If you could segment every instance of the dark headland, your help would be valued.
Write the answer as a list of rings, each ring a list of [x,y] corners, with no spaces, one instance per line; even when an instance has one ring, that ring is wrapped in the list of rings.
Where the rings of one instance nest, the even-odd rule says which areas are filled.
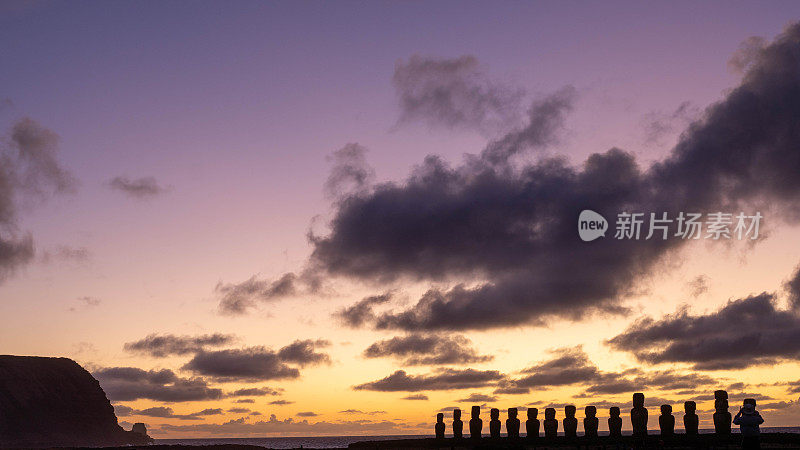
[[[0,355],[0,447],[6,448],[111,446],[145,444],[153,441],[145,434],[125,430],[119,426],[113,408],[96,379],[72,359]]]

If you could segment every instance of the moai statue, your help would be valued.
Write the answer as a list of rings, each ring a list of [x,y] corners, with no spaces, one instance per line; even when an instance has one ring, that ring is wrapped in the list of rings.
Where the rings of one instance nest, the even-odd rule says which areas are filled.
[[[596,415],[597,411],[595,406],[585,406],[585,417],[583,421],[584,427],[584,435],[589,438],[598,438],[598,431],[599,421]]]
[[[443,413],[438,413],[436,417],[437,421],[435,425],[435,435],[437,439],[444,439],[445,433],[445,424],[443,421],[444,416]]]
[[[545,411],[544,430],[546,438],[555,438],[557,435],[558,426],[558,422],[555,418],[556,414],[556,410],[553,408],[546,408]]]
[[[508,418],[506,421],[506,426],[507,434],[508,438],[512,438],[515,439],[519,438],[520,425],[520,421],[518,418],[518,408],[508,408]]]
[[[715,398],[715,412],[713,416],[714,425],[716,434],[721,435],[731,435],[731,415],[728,409],[728,395],[726,391],[722,390],[718,390],[714,392]]]
[[[696,403],[693,401],[686,401],[684,404],[685,412],[683,420],[684,421],[685,435],[698,435],[699,423],[699,418],[696,413]]]
[[[526,432],[527,438],[539,438],[540,422],[538,419],[538,408],[528,408],[527,411]]]
[[[501,423],[499,419],[499,409],[493,407],[490,411],[490,421],[489,425],[490,429],[490,436],[493,438],[499,438],[501,429]]]
[[[644,406],[645,398],[643,393],[633,393],[633,407],[631,410],[631,420],[634,436],[643,436],[647,435],[648,411]]]
[[[577,438],[577,428],[578,422],[575,416],[576,414],[576,407],[573,405],[565,405],[565,417],[563,420],[564,433],[565,437],[570,438]]]
[[[452,425],[454,438],[459,439],[463,438],[463,423],[461,419],[461,409],[453,409],[453,421]]]
[[[672,406],[667,404],[660,406],[661,414],[659,418],[659,425],[661,433],[661,436],[670,436],[674,435],[675,419],[672,413]]]
[[[621,437],[622,421],[620,416],[621,412],[619,407],[614,406],[609,409],[610,416],[608,420],[609,434],[610,437]]]
[[[471,418],[469,422],[470,436],[473,439],[480,439],[482,430],[482,419],[480,419],[480,406],[472,406],[471,413]]]

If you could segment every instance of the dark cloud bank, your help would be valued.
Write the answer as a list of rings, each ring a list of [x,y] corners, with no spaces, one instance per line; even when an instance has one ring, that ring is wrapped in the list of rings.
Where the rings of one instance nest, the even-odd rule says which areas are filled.
[[[316,351],[317,349],[329,346],[330,342],[323,340],[298,340],[276,351],[262,346],[249,347],[241,349],[207,350],[202,350],[196,353],[182,368],[200,375],[209,376],[219,381],[256,381],[290,379],[298,378],[300,374],[299,367],[323,364],[330,364],[330,358],[327,354]]]
[[[481,355],[471,346],[471,341],[462,336],[446,336],[410,334],[376,342],[368,347],[363,353],[365,357],[370,358],[390,357],[402,359],[404,365],[436,365],[485,363],[494,359],[492,355]]]
[[[139,341],[129,342],[124,345],[124,350],[131,352],[145,354],[153,357],[160,358],[166,357],[172,355],[184,355],[198,352],[209,347],[216,347],[228,345],[236,341],[233,335],[214,333],[215,334],[196,336],[177,336],[170,334],[166,334],[162,335],[154,334],[149,335]]]
[[[581,346],[552,349],[549,358],[534,364],[514,374],[507,374],[494,370],[459,369],[453,368],[437,368],[428,373],[415,375],[400,370],[382,379],[354,386],[353,389],[387,392],[408,392],[484,388],[492,388],[495,395],[510,394],[523,394],[565,386],[575,386],[583,388],[583,396],[612,395],[647,390],[670,391],[681,395],[691,393],[698,389],[720,386],[719,381],[703,374],[680,370],[657,370],[647,371],[635,368],[617,372],[602,371],[590,359]],[[469,402],[491,402],[498,398],[478,392],[458,401]],[[426,399],[419,396],[410,396],[406,399]]]
[[[113,401],[131,401],[139,399],[147,399],[168,402],[177,402],[221,399],[223,394],[221,389],[210,387],[204,378],[199,377],[187,378],[180,377],[171,370],[167,369],[146,371],[141,369],[130,367],[112,367],[99,369],[93,372],[93,376],[99,381],[109,399]]]
[[[800,217],[800,83],[800,25],[790,26],[773,42],[751,55],[741,83],[688,127],[669,156],[647,168],[639,167],[633,155],[617,148],[591,155],[577,168],[561,158],[539,156],[529,163],[518,157],[553,142],[575,95],[571,87],[535,101],[524,125],[489,143],[480,155],[467,155],[462,164],[453,166],[436,156],[429,156],[402,182],[380,184],[338,199],[328,236],[310,236],[314,249],[310,264],[322,273],[373,282],[404,280],[434,281],[485,280],[447,288],[432,288],[407,310],[374,313],[373,306],[382,302],[379,297],[354,305],[349,324],[385,329],[416,331],[483,329],[521,325],[542,325],[552,318],[580,319],[595,313],[625,313],[623,300],[662,258],[681,247],[683,240],[628,240],[602,239],[589,243],[581,242],[575,230],[579,211],[589,208],[613,219],[620,211],[667,212],[674,218],[679,211],[768,211],[770,220],[797,221]],[[471,111],[485,100],[454,102],[453,97],[469,97],[460,78],[465,61],[427,61],[415,59],[398,67],[399,89],[404,117],[437,118],[470,126],[482,118],[459,117],[460,107]],[[494,96],[491,89],[477,90],[478,98]],[[649,360],[670,359],[666,352]]]
[[[227,345],[236,341],[236,336],[218,333],[194,336],[184,336],[151,334],[140,340],[125,344],[124,349],[132,353],[140,353],[159,358],[175,355],[193,355],[180,369],[196,376],[182,378],[170,369],[148,370],[131,367],[117,367],[99,368],[93,372],[111,401],[128,401],[146,399],[168,402],[207,400],[216,400],[224,398],[276,396],[281,395],[283,389],[274,389],[266,386],[242,388],[224,394],[222,390],[211,385],[209,380],[216,382],[255,382],[269,380],[298,379],[301,374],[300,368],[331,363],[329,355],[318,350],[329,346],[331,342],[324,340],[297,340],[277,350],[261,346],[213,350],[209,348]],[[276,401],[271,404],[286,404],[286,401]],[[254,401],[242,400],[248,404]]]
[[[652,364],[665,363],[687,363],[699,370],[737,369],[758,365],[770,365],[785,360],[800,360],[800,309],[797,300],[800,295],[800,269],[786,283],[790,307],[786,309],[779,308],[777,294],[765,293],[732,300],[718,310],[704,315],[692,315],[685,307],[658,320],[648,317],[637,320],[626,331],[606,341],[612,348],[632,353],[640,361]]]

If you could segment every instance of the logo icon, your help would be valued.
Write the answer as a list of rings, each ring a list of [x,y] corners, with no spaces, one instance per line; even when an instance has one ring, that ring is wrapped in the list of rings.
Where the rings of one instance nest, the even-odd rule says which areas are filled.
[[[591,210],[583,210],[580,214],[578,220],[578,231],[580,238],[584,241],[592,241],[600,237],[605,237],[605,234],[608,228],[608,223],[603,216]]]

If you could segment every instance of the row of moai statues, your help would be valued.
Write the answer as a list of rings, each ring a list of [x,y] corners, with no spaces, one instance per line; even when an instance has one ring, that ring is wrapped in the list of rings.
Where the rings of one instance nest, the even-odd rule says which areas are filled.
[[[731,432],[731,415],[728,409],[728,393],[719,389],[715,394],[715,411],[713,418],[716,434],[728,436]],[[647,436],[648,411],[644,406],[645,398],[643,393],[634,393],[633,398],[633,407],[630,413],[634,436]],[[675,419],[671,405],[664,404],[660,407],[659,426],[662,437],[675,435]],[[686,435],[697,435],[699,428],[699,418],[696,413],[696,402],[687,400],[684,404],[685,413],[683,419]],[[597,410],[595,406],[586,406],[584,410],[585,414],[583,421],[585,437],[598,438],[598,425]],[[565,438],[577,438],[577,429],[576,406],[566,405],[564,409],[563,429]],[[557,437],[559,424],[555,408],[546,408],[543,426],[545,438]],[[622,437],[622,423],[620,407],[610,407],[608,421],[609,437]],[[540,437],[540,425],[537,408],[527,408],[526,434],[528,438]],[[519,438],[521,422],[518,418],[518,408],[509,408],[506,423],[507,438]],[[470,438],[480,439],[484,423],[480,417],[480,406],[473,406],[469,423]],[[501,434],[500,410],[493,407],[490,411],[489,431],[492,438],[499,438]],[[459,439],[463,437],[463,426],[460,409],[453,409],[453,437]],[[438,413],[435,433],[437,438],[444,438],[446,426],[443,413]],[[755,400],[747,398],[746,402],[755,404]]]

